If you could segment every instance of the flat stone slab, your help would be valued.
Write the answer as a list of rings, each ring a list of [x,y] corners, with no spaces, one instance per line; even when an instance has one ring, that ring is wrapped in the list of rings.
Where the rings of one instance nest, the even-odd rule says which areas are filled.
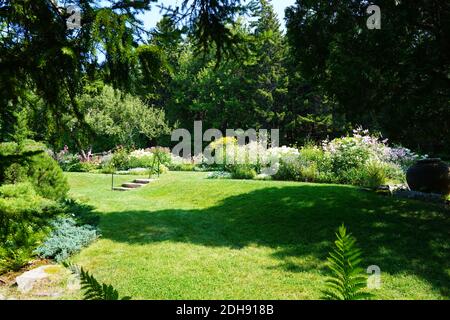
[[[136,189],[134,188],[139,188],[145,185],[146,184],[136,183],[125,183],[121,185],[123,186],[121,187]]]
[[[15,278],[18,288],[21,293],[26,293],[32,290],[35,284],[38,282],[48,278],[60,269],[59,267],[52,265],[45,265],[47,266],[42,266],[26,272],[19,276]]]
[[[115,191],[119,191],[123,192],[124,191],[128,191],[133,190],[133,188],[119,187],[114,187],[113,190]]]
[[[141,184],[148,184],[156,180],[153,179],[137,179],[133,181],[134,183]]]

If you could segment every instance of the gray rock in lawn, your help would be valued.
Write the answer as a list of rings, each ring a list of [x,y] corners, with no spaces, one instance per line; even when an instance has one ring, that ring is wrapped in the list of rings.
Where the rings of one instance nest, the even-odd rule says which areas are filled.
[[[22,293],[26,293],[30,291],[32,289],[36,282],[40,281],[40,280],[48,278],[50,274],[46,272],[46,269],[54,266],[42,266],[26,272],[19,276],[15,279],[18,286],[18,290]]]
[[[63,294],[62,290],[57,292],[39,292],[35,294],[34,295],[34,296],[39,297],[46,297],[57,298],[62,296]]]
[[[73,274],[68,278],[67,285],[67,289],[70,291],[77,291],[81,289],[80,277],[77,275],[73,275]]]

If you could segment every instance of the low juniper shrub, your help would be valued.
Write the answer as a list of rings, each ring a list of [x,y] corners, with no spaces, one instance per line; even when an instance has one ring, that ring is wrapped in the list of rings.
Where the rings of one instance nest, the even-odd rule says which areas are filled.
[[[50,258],[54,259],[58,262],[64,261],[73,254],[79,252],[82,248],[87,246],[99,236],[98,231],[93,227],[89,225],[83,225],[79,226],[73,218],[57,218],[52,224],[53,230],[45,242],[39,247],[35,251],[36,254],[43,258]]]

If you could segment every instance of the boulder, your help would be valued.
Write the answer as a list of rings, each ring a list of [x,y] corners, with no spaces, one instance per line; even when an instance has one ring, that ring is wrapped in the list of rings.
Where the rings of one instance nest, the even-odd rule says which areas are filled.
[[[44,279],[49,278],[56,266],[50,265],[45,265],[47,266],[42,266],[26,272],[19,276],[15,278],[18,288],[21,293],[26,293],[32,290],[35,284],[40,281]]]
[[[450,168],[448,164],[437,158],[431,158],[418,161],[418,162],[408,169],[407,174],[407,181],[409,186],[412,191],[428,193],[434,193],[444,195],[450,194]]]

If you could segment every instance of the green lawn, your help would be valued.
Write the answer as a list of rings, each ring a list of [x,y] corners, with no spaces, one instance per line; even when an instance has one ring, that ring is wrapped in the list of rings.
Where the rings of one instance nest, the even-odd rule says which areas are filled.
[[[382,272],[382,289],[373,291],[377,299],[441,299],[450,297],[450,211],[422,203],[388,198],[346,186],[260,181],[208,180],[205,173],[167,173],[153,184],[138,190],[123,193],[110,191],[110,176],[93,174],[68,174],[72,196],[91,204],[101,215],[100,225],[102,238],[73,258],[74,262],[86,268],[101,280],[114,285],[122,295],[129,295],[136,299],[316,299],[320,297],[327,271],[324,263],[336,229],[343,222],[356,237],[364,253],[364,266],[378,265]],[[120,176],[120,181],[130,181],[136,177]]]

